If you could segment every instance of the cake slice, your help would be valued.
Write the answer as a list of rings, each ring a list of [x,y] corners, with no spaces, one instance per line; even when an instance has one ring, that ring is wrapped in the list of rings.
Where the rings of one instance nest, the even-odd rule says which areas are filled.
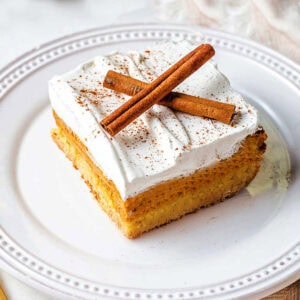
[[[232,89],[229,82],[213,63],[208,62],[174,89],[174,91],[194,96],[211,99],[224,103],[234,104],[236,108],[235,116],[230,125],[214,120],[200,117],[174,110],[162,105],[154,105],[112,138],[99,123],[131,97],[103,87],[104,78],[108,71],[112,70],[145,82],[151,82],[193,48],[188,42],[164,42],[142,52],[116,53],[97,57],[79,66],[71,72],[53,78],[49,83],[49,93],[57,128],[52,130],[52,138],[80,172],[83,178],[102,208],[118,226],[127,237],[134,238],[149,230],[177,219],[200,208],[219,202],[231,196],[243,188],[254,178],[260,167],[260,162],[264,152],[266,135],[258,123],[257,111]]]

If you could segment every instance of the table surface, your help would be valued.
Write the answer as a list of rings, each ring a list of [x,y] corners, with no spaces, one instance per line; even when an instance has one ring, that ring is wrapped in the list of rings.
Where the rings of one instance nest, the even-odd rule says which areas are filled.
[[[113,24],[140,22],[158,22],[155,11],[150,0],[121,0],[107,1],[85,0],[47,0],[43,1],[31,0],[2,0],[0,14],[0,69],[16,57],[33,48],[43,43],[61,36],[85,29]],[[20,282],[5,272],[0,270],[0,285],[5,289],[8,299],[17,300],[37,299],[42,300],[54,300],[56,299],[33,289]],[[265,299],[287,299],[296,300],[300,299],[300,279],[299,281],[271,296]]]

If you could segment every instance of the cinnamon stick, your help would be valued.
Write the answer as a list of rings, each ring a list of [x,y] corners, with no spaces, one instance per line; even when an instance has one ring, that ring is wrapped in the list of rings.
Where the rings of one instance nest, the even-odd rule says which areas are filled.
[[[232,118],[235,111],[235,105],[220,102],[213,100],[192,96],[181,93],[172,92],[163,99],[158,102],[158,104],[164,105],[176,110],[198,116],[205,117],[217,120],[230,125]],[[107,73],[103,83],[104,87],[132,96],[139,92],[149,84],[141,81],[119,73],[111,70],[107,72]]]
[[[113,136],[116,134],[153,105],[158,102],[166,96],[178,85],[199,68],[213,56],[215,52],[212,46],[208,44],[203,44],[198,47],[180,60],[147,86],[130,99],[111,114],[101,121],[101,125]]]

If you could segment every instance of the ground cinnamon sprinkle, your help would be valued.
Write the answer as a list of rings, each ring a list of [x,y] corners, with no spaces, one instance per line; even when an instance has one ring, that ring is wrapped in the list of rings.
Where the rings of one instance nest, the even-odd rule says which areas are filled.
[[[122,105],[110,115],[105,118],[101,121],[101,125],[113,136],[151,107],[153,104],[157,103],[166,96],[178,85],[199,68],[213,56],[215,52],[212,46],[204,43],[192,51],[185,56],[161,75],[155,80],[139,92],[128,101]]]

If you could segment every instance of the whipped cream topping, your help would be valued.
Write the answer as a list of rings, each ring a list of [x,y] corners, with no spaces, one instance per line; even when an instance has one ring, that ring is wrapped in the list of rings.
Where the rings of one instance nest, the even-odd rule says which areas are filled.
[[[231,125],[175,111],[160,105],[155,105],[143,114],[114,137],[109,136],[100,125],[100,121],[127,100],[131,97],[104,88],[102,84],[108,70],[113,70],[149,83],[196,46],[185,42],[163,42],[140,53],[130,52],[126,54],[115,53],[104,56],[100,56],[80,65],[74,71],[55,77],[49,81],[49,93],[52,106],[57,114],[88,148],[89,155],[93,161],[116,186],[124,200],[141,192],[160,182],[174,178],[188,175],[199,169],[207,167],[221,160],[229,157],[238,150],[240,143],[246,136],[255,132],[257,128],[257,112],[250,104],[246,103],[242,96],[232,89],[229,82],[213,62],[208,62],[173,90],[191,95],[229,103],[236,105],[236,116]]]

